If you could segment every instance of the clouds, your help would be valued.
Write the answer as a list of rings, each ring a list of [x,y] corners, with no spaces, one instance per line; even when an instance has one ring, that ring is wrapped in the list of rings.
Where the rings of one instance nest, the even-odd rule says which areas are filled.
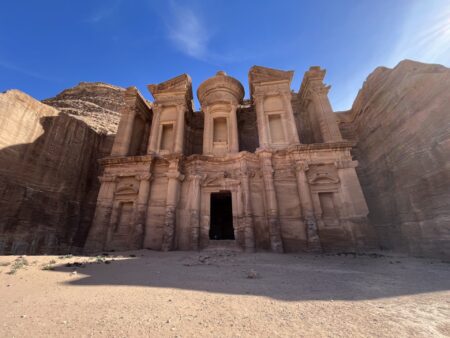
[[[107,1],[108,5],[103,7],[99,8],[90,15],[85,21],[94,24],[98,23],[107,18],[113,15],[119,8],[122,2],[122,0],[117,0],[113,1]]]
[[[210,57],[211,53],[208,46],[211,36],[210,30],[209,32],[204,21],[200,16],[191,9],[182,6],[173,1],[170,1],[169,16],[165,16],[165,21],[169,40],[171,41],[175,48],[191,57],[204,61]]]
[[[410,58],[425,62],[450,64],[450,4],[446,1],[432,1],[430,2],[421,2],[412,7],[409,14],[403,25],[402,32],[398,39],[396,47],[387,63],[391,66],[406,58]]]

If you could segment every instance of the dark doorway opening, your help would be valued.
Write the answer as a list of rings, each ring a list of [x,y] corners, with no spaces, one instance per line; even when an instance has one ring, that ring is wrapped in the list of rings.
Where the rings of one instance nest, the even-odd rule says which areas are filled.
[[[235,238],[234,233],[232,211],[232,203],[231,192],[227,191],[225,192],[211,193],[211,202],[210,207],[211,212],[209,238],[212,240],[234,240]]]

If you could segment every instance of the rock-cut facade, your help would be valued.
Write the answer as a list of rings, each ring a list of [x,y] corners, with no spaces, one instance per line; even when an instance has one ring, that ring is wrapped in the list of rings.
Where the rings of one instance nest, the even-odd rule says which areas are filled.
[[[312,251],[368,248],[376,241],[367,220],[368,209],[355,168],[359,165],[352,157],[351,152],[355,144],[342,138],[336,115],[333,111],[328,98],[329,86],[324,85],[325,70],[313,66],[305,73],[299,92],[291,91],[293,72],[254,66],[249,71],[249,100],[244,100],[244,88],[239,81],[221,71],[200,85],[197,94],[201,107],[200,111],[194,111],[191,77],[184,74],[162,83],[147,86],[155,101],[149,103],[134,86],[124,92],[125,103],[110,156],[100,160],[103,170],[94,219],[85,246],[87,252],[149,248],[156,250],[197,250],[210,248],[222,243],[245,251],[266,250],[277,252]]]

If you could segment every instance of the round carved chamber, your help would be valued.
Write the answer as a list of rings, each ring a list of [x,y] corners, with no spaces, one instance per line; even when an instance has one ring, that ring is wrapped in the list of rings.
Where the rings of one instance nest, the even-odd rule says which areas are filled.
[[[197,94],[204,113],[203,154],[208,155],[223,156],[229,153],[237,153],[239,150],[236,112],[238,104],[241,103],[244,96],[244,89],[240,82],[233,78],[226,75],[224,71],[220,71],[214,76],[206,80],[199,86]]]
[[[197,91],[197,95],[199,100],[202,107],[221,102],[227,102],[233,104],[239,104],[242,100],[244,96],[244,89],[242,85],[239,81],[234,78],[229,76],[223,71],[218,71],[216,75],[204,81],[199,87]]]

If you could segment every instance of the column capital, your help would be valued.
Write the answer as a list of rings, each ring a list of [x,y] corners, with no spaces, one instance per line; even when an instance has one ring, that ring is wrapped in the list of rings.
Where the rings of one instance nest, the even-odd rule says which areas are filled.
[[[354,160],[337,160],[339,161],[335,161],[334,165],[335,165],[337,169],[354,168],[356,168],[358,165],[359,164],[358,161]]]
[[[108,182],[116,182],[117,176],[115,175],[102,175],[104,176],[99,176],[98,178],[101,183]]]
[[[145,173],[143,174],[139,174],[135,176],[137,180],[142,181],[150,181],[152,177],[152,174],[150,173]]]
[[[166,177],[170,179],[175,179],[181,182],[182,181],[183,181],[185,176],[178,171],[171,171],[167,173],[166,172]]]
[[[331,87],[331,85],[328,85],[328,86],[322,83],[318,83],[318,84],[313,85],[308,88],[308,93],[312,95],[313,96],[327,96]]]
[[[302,160],[299,160],[295,161],[295,168],[297,172],[301,171],[305,172],[309,170],[309,166],[307,161]]]

